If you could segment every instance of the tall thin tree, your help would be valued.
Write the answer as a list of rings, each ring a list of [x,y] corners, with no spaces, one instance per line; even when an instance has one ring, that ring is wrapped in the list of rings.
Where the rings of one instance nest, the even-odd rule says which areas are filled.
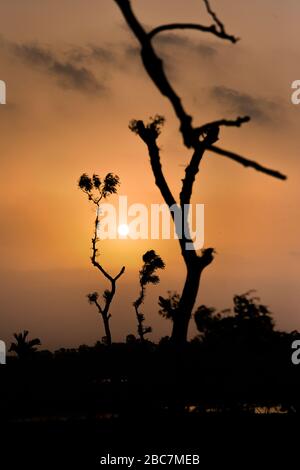
[[[119,273],[115,276],[110,275],[106,269],[98,262],[98,250],[97,245],[99,241],[98,235],[97,235],[99,227],[99,210],[101,201],[111,195],[117,193],[117,188],[120,184],[118,176],[108,172],[103,181],[95,174],[91,177],[84,173],[81,176],[78,182],[79,187],[87,196],[89,201],[91,201],[96,207],[96,215],[94,225],[94,231],[92,239],[92,250],[91,261],[92,265],[98,269],[101,273],[110,283],[110,289],[106,289],[102,295],[104,303],[102,306],[98,300],[99,296],[98,292],[89,293],[87,297],[90,303],[95,305],[102,317],[105,331],[107,345],[111,345],[112,341],[110,326],[110,321],[111,315],[109,312],[111,304],[116,292],[116,284],[119,278],[121,277],[125,270],[124,266],[120,269]]]

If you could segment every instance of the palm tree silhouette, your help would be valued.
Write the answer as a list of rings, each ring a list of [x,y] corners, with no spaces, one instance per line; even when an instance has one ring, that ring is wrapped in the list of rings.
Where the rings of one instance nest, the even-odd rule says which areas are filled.
[[[21,360],[22,359],[27,358],[37,351],[36,345],[37,346],[41,345],[41,342],[39,338],[36,338],[31,340],[27,340],[28,335],[29,331],[25,330],[22,332],[18,333],[14,333],[14,337],[16,340],[16,342],[12,342],[10,347],[9,352],[15,352]]]

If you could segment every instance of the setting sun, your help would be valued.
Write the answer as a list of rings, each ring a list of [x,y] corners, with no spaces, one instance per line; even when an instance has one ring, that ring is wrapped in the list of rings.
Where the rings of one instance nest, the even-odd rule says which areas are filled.
[[[124,236],[124,237],[128,235],[129,233],[129,228],[127,224],[122,224],[118,226],[118,233],[120,236]]]

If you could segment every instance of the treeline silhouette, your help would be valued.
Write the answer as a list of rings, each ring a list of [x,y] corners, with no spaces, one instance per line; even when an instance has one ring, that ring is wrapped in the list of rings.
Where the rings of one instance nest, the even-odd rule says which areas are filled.
[[[140,339],[129,333],[125,342],[109,344],[104,340],[92,346],[82,345],[75,349],[61,348],[54,352],[36,349],[40,339],[27,340],[28,332],[16,335],[11,348],[18,356],[8,356],[8,366],[1,368],[1,374],[6,377],[1,388],[1,412],[11,420],[50,419],[76,419],[93,420],[137,415],[142,416],[191,413],[196,414],[239,414],[263,412],[281,412],[294,413],[300,409],[300,378],[298,369],[291,361],[291,343],[299,336],[297,332],[287,333],[275,330],[271,312],[251,292],[233,297],[233,310],[218,311],[203,305],[193,314],[199,334],[180,349],[166,336],[156,344],[144,338]],[[176,303],[176,294],[170,294],[170,305]],[[167,309],[168,302],[161,307]]]

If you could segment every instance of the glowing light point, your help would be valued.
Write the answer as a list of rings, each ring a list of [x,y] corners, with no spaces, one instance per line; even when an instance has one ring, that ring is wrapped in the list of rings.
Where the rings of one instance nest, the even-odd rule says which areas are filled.
[[[129,233],[129,228],[127,224],[122,224],[118,226],[118,234],[123,237],[126,237]]]

